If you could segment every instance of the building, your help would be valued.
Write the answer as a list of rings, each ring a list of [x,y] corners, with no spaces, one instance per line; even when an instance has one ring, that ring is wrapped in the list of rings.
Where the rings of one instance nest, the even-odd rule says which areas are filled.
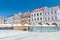
[[[10,15],[7,19],[7,23],[10,24],[31,24],[30,21],[30,12],[27,12],[23,13],[19,12],[19,14],[15,14],[11,16]]]
[[[12,29],[17,30],[28,31],[29,31],[29,26],[16,26]]]
[[[6,24],[14,24],[14,15],[10,15],[12,16],[8,16],[7,21],[6,19]]]
[[[43,24],[44,23],[43,16],[44,13],[43,12],[44,8],[40,8],[33,10],[31,13],[31,25],[39,24]]]
[[[48,7],[44,9],[44,23],[50,25],[54,25],[52,24],[56,25],[60,25],[60,6],[57,6],[53,7]]]
[[[21,13],[17,14],[14,14],[15,18],[14,16],[14,24],[21,24],[22,22]]]
[[[45,7],[36,9],[31,12],[31,23],[32,25],[39,24],[43,24],[54,25],[58,25],[59,27],[60,23],[60,6],[55,6],[53,7]]]
[[[22,19],[22,23],[23,25],[26,24],[31,24],[30,15],[32,13],[28,12],[26,12],[21,15]]]
[[[29,30],[29,26],[25,25],[27,26],[23,26],[23,25],[28,24],[30,25],[31,24],[30,21],[31,23],[30,18],[30,14],[32,13],[28,12],[23,13],[15,14],[15,18],[14,23],[17,24],[22,24],[22,26],[16,26],[12,29],[17,30],[21,30],[28,31]]]
[[[7,20],[7,24],[21,24],[21,18],[22,20],[21,15],[21,13],[17,14],[16,14],[9,16],[8,16]]]
[[[0,24],[4,24],[4,20],[3,17],[0,16]]]
[[[54,7],[44,7],[33,10],[31,13],[29,12],[22,13],[16,14],[13,15],[8,17],[7,19],[7,23],[10,24],[20,24],[24,25],[25,24],[29,24],[33,25],[38,24],[42,25],[43,24],[54,25],[52,24],[56,25],[60,25],[60,6],[56,6]]]

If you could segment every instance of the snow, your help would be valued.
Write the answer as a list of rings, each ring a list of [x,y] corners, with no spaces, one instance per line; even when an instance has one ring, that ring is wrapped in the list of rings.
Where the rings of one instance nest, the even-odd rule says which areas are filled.
[[[14,30],[0,30],[0,40],[60,40],[60,32],[32,32],[24,31],[20,31],[16,30],[18,31]]]

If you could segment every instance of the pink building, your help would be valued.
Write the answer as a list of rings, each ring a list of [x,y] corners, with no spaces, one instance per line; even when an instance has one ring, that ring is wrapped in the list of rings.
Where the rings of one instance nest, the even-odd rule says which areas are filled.
[[[57,25],[59,26],[60,24],[60,6],[54,6],[56,7],[52,7],[48,8],[48,7],[44,9],[44,23],[50,25],[54,25],[52,24]]]

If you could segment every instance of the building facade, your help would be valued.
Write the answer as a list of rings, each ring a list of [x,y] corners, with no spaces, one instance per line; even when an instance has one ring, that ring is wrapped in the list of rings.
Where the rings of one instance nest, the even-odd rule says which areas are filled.
[[[21,13],[17,14],[14,14],[14,24],[21,24],[22,22]]]
[[[54,25],[58,25],[59,27],[60,23],[60,6],[55,6],[53,7],[45,7],[36,9],[31,12],[31,23],[32,25],[37,24],[43,24]]]
[[[3,17],[0,16],[0,24],[4,24],[4,20]]]
[[[23,13],[15,14],[13,15],[8,17],[7,20],[7,24],[24,24],[22,25],[27,24],[31,24],[30,21],[30,14],[32,13],[28,12]]]
[[[55,24],[53,25],[60,25],[60,6],[54,6],[56,7],[52,7],[48,8],[48,7],[44,9],[44,20],[45,24],[51,25]]]
[[[41,24],[42,25],[43,24],[54,25],[52,24],[56,25],[60,25],[60,6],[55,6],[53,7],[46,7],[40,8],[33,10],[30,14],[30,12],[21,13],[17,14],[12,15],[14,16],[9,16],[7,19],[7,23],[10,24],[24,24],[22,25],[27,24],[33,25],[37,24]]]
[[[43,20],[44,22],[43,17],[43,11],[44,9],[43,8],[39,8],[34,10],[31,12],[31,25],[39,24],[43,24]]]
[[[6,19],[6,24],[14,24],[14,15],[10,15],[12,16],[8,16],[7,21]]]
[[[22,24],[29,24],[30,26],[31,22],[30,18],[32,17],[30,17],[31,13],[30,12],[26,12],[21,15],[22,19]]]

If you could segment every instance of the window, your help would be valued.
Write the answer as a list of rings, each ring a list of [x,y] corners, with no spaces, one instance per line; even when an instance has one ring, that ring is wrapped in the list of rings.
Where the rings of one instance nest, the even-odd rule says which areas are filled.
[[[48,16],[50,14],[48,11]]]
[[[36,16],[36,14],[33,15]]]
[[[36,18],[34,18],[34,21],[36,21]]]
[[[53,14],[53,11],[51,11],[51,14]]]
[[[33,22],[33,17],[32,20]]]
[[[39,18],[37,18],[37,21],[39,21]]]
[[[21,17],[24,18],[24,16]]]
[[[30,18],[30,15],[27,17]]]
[[[42,17],[40,17],[40,20],[42,20]]]
[[[29,21],[30,23],[30,20]]]
[[[33,13],[31,16],[33,17]]]
[[[46,16],[46,13],[45,14]]]
[[[36,15],[39,16],[39,14]]]
[[[57,20],[57,17],[55,15],[55,20]]]
[[[39,14],[42,15],[42,13]]]
[[[56,14],[57,13],[55,9],[54,13]]]
[[[47,18],[44,19],[47,20]]]
[[[48,20],[50,20],[50,17],[48,17]]]
[[[51,9],[46,9],[49,10]]]
[[[53,21],[53,19],[55,18],[51,17]]]
[[[26,24],[24,23],[26,22],[22,22],[22,25]]]

